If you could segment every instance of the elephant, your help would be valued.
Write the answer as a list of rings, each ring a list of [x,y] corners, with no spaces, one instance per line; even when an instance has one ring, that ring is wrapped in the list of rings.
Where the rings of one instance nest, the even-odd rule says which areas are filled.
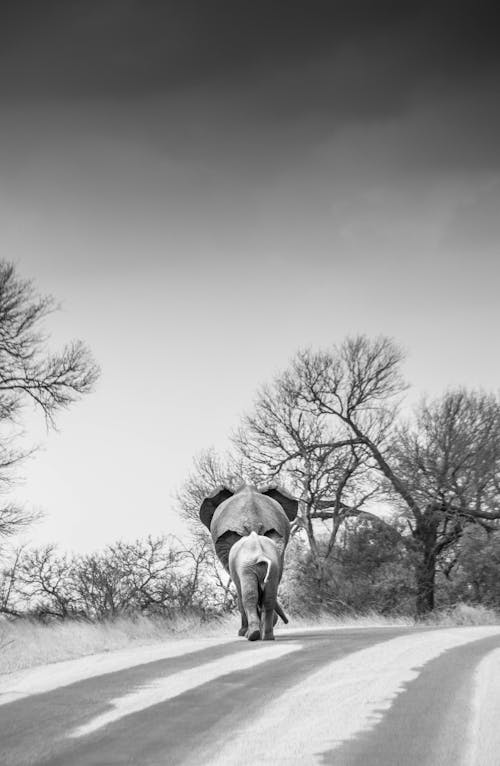
[[[254,485],[243,484],[234,492],[224,486],[220,486],[204,499],[200,507],[199,516],[204,525],[210,530],[216,553],[225,570],[230,574],[229,557],[231,549],[238,541],[254,532],[273,541],[277,551],[280,563],[280,578],[283,565],[285,549],[289,539],[291,522],[296,518],[299,502],[277,486],[267,486],[258,490]],[[244,636],[246,629],[243,622],[239,634]],[[278,603],[275,612],[281,616],[282,610]]]
[[[239,608],[241,616],[241,627],[238,635],[245,635],[250,642],[263,638],[263,640],[274,640],[273,630],[276,619],[275,610],[285,623],[289,622],[277,601],[277,592],[282,573],[282,558],[275,542],[269,538],[252,531],[250,535],[242,537],[232,547],[229,553],[229,571],[237,590]]]

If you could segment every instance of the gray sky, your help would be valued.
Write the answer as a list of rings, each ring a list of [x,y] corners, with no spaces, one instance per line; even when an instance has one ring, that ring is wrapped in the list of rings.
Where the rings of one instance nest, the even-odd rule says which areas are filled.
[[[63,547],[89,551],[115,539],[182,530],[172,510],[172,494],[181,483],[196,452],[212,444],[221,449],[260,385],[282,369],[300,345],[324,346],[341,340],[348,333],[389,334],[409,351],[405,371],[416,392],[438,393],[451,384],[498,389],[500,361],[494,347],[498,325],[500,210],[500,65],[493,3],[427,2],[175,2],[18,2],[3,5],[0,32],[0,231],[2,255],[62,302],[62,311],[49,321],[55,344],[78,336],[88,342],[103,370],[96,392],[59,419],[60,433],[46,435],[40,423],[32,435],[46,446],[25,468],[26,481],[16,495],[46,510],[46,520],[29,535],[37,542],[58,541]]]

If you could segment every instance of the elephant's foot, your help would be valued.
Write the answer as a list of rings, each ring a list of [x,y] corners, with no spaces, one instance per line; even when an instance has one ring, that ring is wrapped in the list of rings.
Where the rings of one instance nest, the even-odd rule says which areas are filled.
[[[253,641],[260,640],[261,638],[261,633],[260,628],[252,628],[254,629],[249,629],[247,633],[247,637],[249,641]]]
[[[242,637],[246,636],[247,632],[248,629],[245,627],[241,627],[238,632],[238,636],[242,636]]]
[[[272,632],[270,633],[264,634],[263,640],[268,641],[268,640],[273,641],[275,640],[275,637],[273,633]]]

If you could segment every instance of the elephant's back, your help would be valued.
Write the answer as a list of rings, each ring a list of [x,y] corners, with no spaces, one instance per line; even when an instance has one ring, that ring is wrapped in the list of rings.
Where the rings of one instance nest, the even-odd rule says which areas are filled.
[[[211,525],[211,533],[214,541],[227,532],[231,531],[243,536],[253,531],[262,535],[274,528],[283,538],[288,539],[290,525],[287,517],[278,502],[260,493],[249,491],[236,494],[221,504],[214,514]]]

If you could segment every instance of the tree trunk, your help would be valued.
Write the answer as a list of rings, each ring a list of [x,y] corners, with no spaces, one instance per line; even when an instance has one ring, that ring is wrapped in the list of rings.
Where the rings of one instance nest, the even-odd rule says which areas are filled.
[[[418,521],[413,534],[413,538],[417,544],[416,551],[415,571],[417,592],[416,599],[416,611],[418,616],[422,616],[434,610],[435,602],[436,549],[439,519],[430,509],[427,509]]]

